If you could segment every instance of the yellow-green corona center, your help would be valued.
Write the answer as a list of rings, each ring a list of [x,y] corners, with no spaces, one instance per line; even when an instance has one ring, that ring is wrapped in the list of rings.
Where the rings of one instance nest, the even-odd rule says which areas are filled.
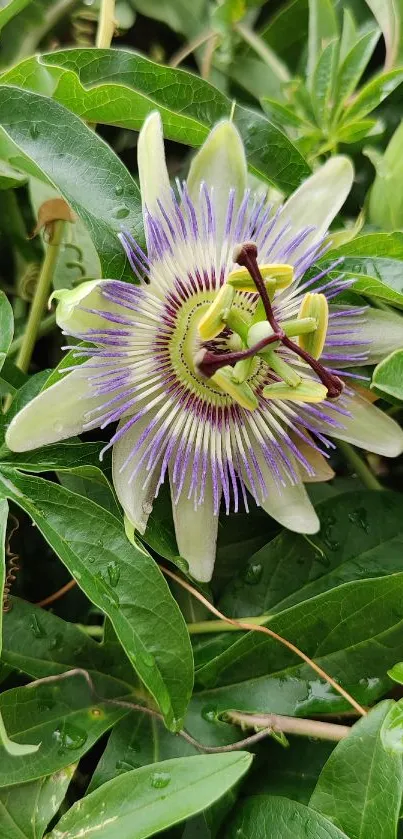
[[[243,343],[239,335],[224,325],[219,336],[206,342],[200,335],[200,325],[208,312],[214,304],[221,291],[210,290],[196,293],[182,305],[177,315],[176,322],[170,341],[170,358],[172,366],[179,380],[184,383],[190,391],[212,404],[227,406],[234,402],[233,397],[221,388],[213,376],[208,378],[202,375],[196,361],[206,345],[224,355],[242,349]],[[258,374],[262,363],[259,358],[253,358],[247,378],[250,387],[257,387],[260,379]],[[250,323],[252,319],[253,307],[245,305],[245,301],[240,299],[238,305],[234,304],[233,311],[244,321]]]

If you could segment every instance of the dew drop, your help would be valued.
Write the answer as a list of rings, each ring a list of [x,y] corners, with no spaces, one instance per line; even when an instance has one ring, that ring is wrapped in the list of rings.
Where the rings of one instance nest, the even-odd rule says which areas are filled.
[[[30,621],[30,627],[34,636],[37,638],[45,638],[47,633],[46,632],[35,614],[32,614]]]
[[[151,786],[156,789],[162,789],[166,787],[170,783],[171,777],[170,773],[162,771],[157,771],[151,774]]]
[[[250,563],[245,570],[243,577],[246,584],[251,585],[256,585],[260,582],[262,575],[263,571],[263,567],[261,563]]]
[[[113,217],[117,219],[122,219],[127,217],[130,213],[130,209],[124,205],[122,205],[122,206],[114,208],[112,212]]]
[[[150,515],[152,511],[153,508],[151,503],[147,502],[145,502],[142,504],[142,508],[145,515]]]
[[[29,132],[32,139],[37,139],[40,133],[38,126],[36,123],[32,123],[29,129]]]
[[[53,733],[53,735],[59,746],[58,753],[62,754],[66,751],[73,751],[82,747],[85,743],[87,739],[87,733],[81,729],[69,723],[65,723],[61,728],[56,729]]]
[[[124,187],[122,185],[118,184],[115,188],[115,193],[117,196],[121,196],[122,195],[124,191]]]
[[[367,512],[364,507],[357,509],[350,513],[348,515],[349,520],[354,524],[363,530],[368,534],[370,529],[367,518]]]
[[[63,637],[62,633],[56,633],[52,639],[51,640],[49,646],[49,650],[55,650],[59,649],[62,645],[63,641]]]
[[[189,566],[188,562],[184,559],[182,557],[178,556],[179,557],[175,557],[175,562],[177,566],[183,573],[188,574],[189,572]]]
[[[115,561],[111,561],[107,566],[107,571],[109,579],[110,585],[114,587],[118,584],[120,577],[120,569],[118,565]]]
[[[217,722],[218,716],[218,710],[217,706],[209,704],[203,707],[201,711],[201,715],[203,719],[210,723],[214,723]]]

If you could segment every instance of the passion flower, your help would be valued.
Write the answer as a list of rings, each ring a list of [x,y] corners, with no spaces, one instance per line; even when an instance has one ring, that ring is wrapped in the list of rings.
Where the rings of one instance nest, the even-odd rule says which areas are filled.
[[[76,350],[77,360],[84,361],[27,405],[10,423],[5,441],[13,451],[23,451],[118,422],[106,448],[113,446],[113,481],[126,516],[140,533],[144,533],[154,498],[168,474],[178,547],[196,580],[209,581],[214,567],[219,510],[248,508],[248,494],[281,524],[298,532],[315,533],[320,525],[303,482],[328,479],[333,474],[327,463],[333,436],[386,456],[397,456],[403,449],[403,434],[396,423],[363,397],[354,387],[355,377],[345,368],[378,361],[403,341],[401,321],[390,313],[330,302],[353,281],[330,275],[334,265],[319,273],[311,269],[323,252],[328,227],[344,202],[352,184],[353,170],[347,157],[333,157],[275,211],[264,196],[246,190],[247,169],[242,141],[233,123],[224,120],[214,128],[193,161],[187,182],[171,190],[166,167],[160,117],[156,112],[146,120],[139,137],[138,158],[147,246],[145,253],[126,231],[120,237],[139,284],[107,279],[81,284],[76,290],[58,293],[57,323],[66,333],[88,343]]]

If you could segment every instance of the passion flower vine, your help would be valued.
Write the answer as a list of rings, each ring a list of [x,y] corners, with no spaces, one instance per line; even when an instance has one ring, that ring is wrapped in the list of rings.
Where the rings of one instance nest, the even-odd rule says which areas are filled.
[[[354,173],[348,158],[336,156],[309,178],[284,205],[274,210],[263,195],[246,190],[247,171],[243,144],[233,123],[224,120],[214,128],[192,162],[187,182],[172,191],[166,168],[160,117],[156,112],[147,119],[139,135],[138,158],[147,248],[145,253],[126,231],[120,237],[139,284],[107,279],[84,283],[73,291],[58,292],[57,322],[64,332],[88,343],[76,350],[77,361],[84,361],[27,405],[10,423],[5,441],[13,451],[23,451],[118,422],[106,449],[113,446],[113,481],[127,519],[144,534],[154,498],[168,474],[178,548],[196,580],[209,581],[214,567],[219,512],[248,508],[249,495],[282,525],[300,533],[315,533],[320,526],[303,483],[329,479],[333,474],[327,461],[335,437],[389,457],[403,451],[403,435],[398,425],[358,392],[356,375],[345,368],[376,362],[403,342],[402,321],[390,313],[331,301],[353,282],[332,273],[336,263],[319,273],[311,268],[324,252],[328,228],[348,196]]]

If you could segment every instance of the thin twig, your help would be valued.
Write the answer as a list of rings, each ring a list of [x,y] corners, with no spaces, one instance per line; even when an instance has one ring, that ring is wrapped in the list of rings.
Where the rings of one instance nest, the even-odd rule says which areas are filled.
[[[322,740],[337,742],[348,736],[352,729],[348,726],[328,722],[273,714],[253,714],[243,713],[236,711],[230,711],[225,713],[225,720],[242,728],[270,729],[274,732],[281,732],[287,734],[292,734],[302,736],[313,737]]]
[[[215,33],[207,42],[202,61],[201,66],[201,77],[206,80],[208,80],[210,75],[212,63],[214,55],[215,50],[218,42],[218,37]]]
[[[127,700],[114,699],[101,697],[96,691],[90,674],[84,668],[75,668],[62,673],[40,678],[28,684],[27,688],[37,687],[39,685],[53,683],[61,680],[79,675],[84,678],[94,699],[103,704],[126,708],[131,711],[137,711],[158,719],[164,721],[163,715],[157,711],[146,706],[131,702]],[[192,737],[189,733],[183,729],[177,733],[190,744],[196,748],[207,753],[217,753],[235,751],[253,745],[268,736],[272,734],[272,728],[267,728],[248,737],[231,744],[218,747],[208,746],[200,743]]]
[[[160,565],[161,571],[168,576],[176,581],[197,598],[214,614],[220,619],[237,627],[241,630],[251,630],[256,632],[260,632],[275,639],[288,648],[311,667],[318,675],[326,681],[353,707],[357,710],[360,715],[365,716],[367,712],[352,696],[318,665],[297,647],[289,641],[267,627],[236,620],[227,617],[217,609],[199,592],[184,580],[164,566]]]
[[[69,591],[76,585],[76,580],[72,579],[57,591],[40,601],[35,604],[37,606],[42,608],[51,604],[59,599],[63,596]]]
[[[169,66],[175,68],[179,66],[187,57],[213,37],[215,33],[209,30],[202,33],[187,43],[174,53],[169,62]]]

